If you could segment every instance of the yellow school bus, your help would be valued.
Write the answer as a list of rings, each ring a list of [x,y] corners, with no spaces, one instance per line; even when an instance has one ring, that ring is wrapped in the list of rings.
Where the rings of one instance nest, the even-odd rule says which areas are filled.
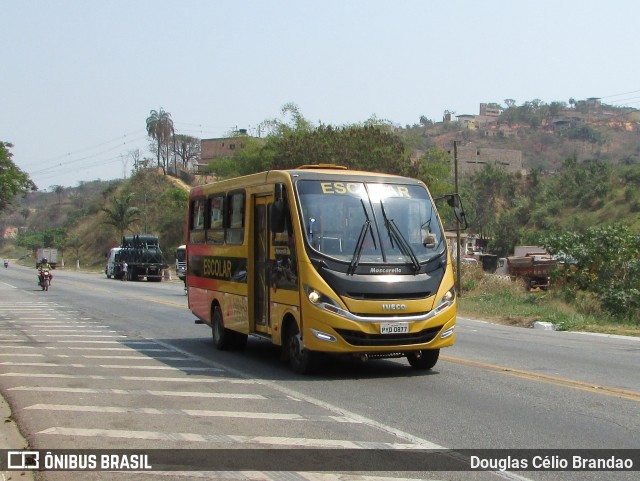
[[[313,165],[290,170],[273,170],[191,188],[186,231],[188,305],[199,321],[211,326],[214,344],[219,349],[244,348],[249,335],[261,337],[281,347],[282,357],[296,372],[305,373],[318,368],[327,354],[346,354],[362,358],[405,357],[415,369],[431,369],[437,362],[440,349],[455,344],[456,300],[453,268],[442,225],[433,200],[425,184],[417,180],[398,176],[349,170],[335,165]],[[457,194],[446,196],[450,205],[460,206]]]

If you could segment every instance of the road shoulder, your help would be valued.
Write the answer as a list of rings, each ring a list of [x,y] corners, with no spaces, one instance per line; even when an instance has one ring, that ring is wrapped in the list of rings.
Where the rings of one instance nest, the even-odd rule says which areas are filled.
[[[0,396],[0,414],[2,421],[0,427],[0,449],[16,450],[21,449],[26,449],[28,444],[19,431],[13,418],[10,406],[4,398]],[[33,472],[29,471],[0,471],[0,481],[18,480],[27,481],[31,481],[34,479]]]

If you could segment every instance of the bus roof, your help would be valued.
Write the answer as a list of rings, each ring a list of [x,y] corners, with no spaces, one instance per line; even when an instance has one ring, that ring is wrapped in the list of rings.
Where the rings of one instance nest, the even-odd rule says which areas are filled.
[[[209,191],[210,187],[214,185],[222,189],[229,189],[278,182],[278,177],[284,176],[298,180],[336,180],[352,178],[365,182],[384,182],[423,185],[421,181],[408,177],[392,174],[354,170],[350,170],[342,166],[331,164],[319,164],[315,165],[304,165],[294,169],[273,170],[222,180],[204,185],[193,187],[190,195],[201,195],[205,190]]]

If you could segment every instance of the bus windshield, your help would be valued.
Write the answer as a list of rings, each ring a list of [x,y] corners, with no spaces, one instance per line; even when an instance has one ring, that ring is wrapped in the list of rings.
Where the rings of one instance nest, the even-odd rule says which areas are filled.
[[[417,268],[423,263],[443,253],[445,241],[435,209],[426,189],[419,185],[359,182],[300,180],[296,185],[306,242],[306,246],[323,255],[351,263],[413,264]]]

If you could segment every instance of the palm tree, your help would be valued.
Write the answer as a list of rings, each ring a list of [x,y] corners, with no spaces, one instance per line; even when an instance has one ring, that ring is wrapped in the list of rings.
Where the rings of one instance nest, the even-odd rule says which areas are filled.
[[[140,209],[130,205],[134,196],[133,192],[119,197],[114,197],[112,201],[113,209],[105,208],[101,208],[107,217],[104,223],[115,227],[118,231],[120,235],[120,239],[122,239],[125,231],[129,229],[132,224],[140,220]]]
[[[169,142],[174,133],[174,128],[170,113],[165,112],[161,107],[159,111],[151,110],[150,115],[146,120],[146,128],[149,136],[155,140],[157,149],[157,157],[158,167],[161,167],[161,156],[163,159],[162,166],[163,172],[166,176],[166,170],[169,154]]]

